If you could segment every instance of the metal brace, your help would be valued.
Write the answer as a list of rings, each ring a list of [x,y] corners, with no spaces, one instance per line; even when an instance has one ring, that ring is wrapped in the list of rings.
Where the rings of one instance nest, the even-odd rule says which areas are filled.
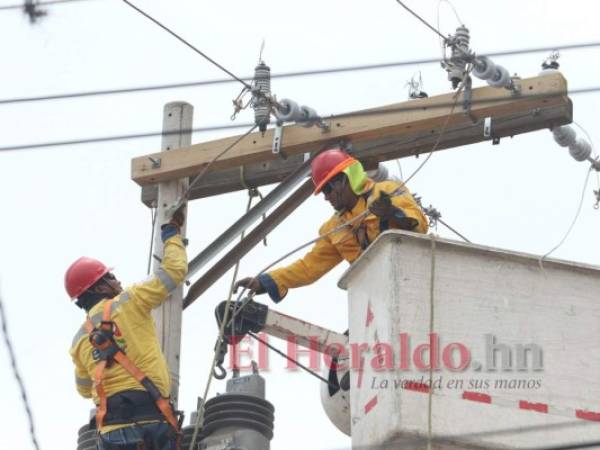
[[[484,121],[484,129],[483,134],[485,139],[491,139],[493,145],[497,145],[501,142],[499,137],[494,137],[493,135],[492,124],[492,118],[490,117],[486,117]]]
[[[484,127],[483,134],[485,139],[491,139],[492,137],[492,118],[487,116],[484,120]]]
[[[283,124],[281,121],[277,121],[273,136],[272,153],[275,155],[279,156],[284,159],[288,158],[282,150],[283,130]]]
[[[466,76],[464,83],[464,92],[463,107],[463,111],[472,121],[475,125],[477,122],[477,118],[473,115],[471,110],[472,102],[472,79],[470,76]]]

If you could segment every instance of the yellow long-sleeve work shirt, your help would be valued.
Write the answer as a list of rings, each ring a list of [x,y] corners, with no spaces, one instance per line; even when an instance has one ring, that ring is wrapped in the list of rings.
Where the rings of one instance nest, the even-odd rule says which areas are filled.
[[[170,397],[170,378],[167,364],[159,344],[151,311],[167,299],[170,292],[176,288],[184,279],[187,273],[187,255],[181,238],[178,234],[167,239],[164,244],[164,254],[160,268],[146,281],[126,288],[114,301],[111,307],[111,319],[116,324],[115,339],[133,363],[153,381],[164,397]],[[87,332],[83,324],[74,337],[70,351],[75,367],[75,377],[77,390],[84,398],[92,398],[97,405],[99,402],[94,384],[94,378],[96,363],[92,355],[93,348],[89,341]],[[126,390],[144,390],[141,384],[136,380],[118,363],[105,369],[103,382],[107,397]],[[101,321],[105,301],[101,301],[87,313],[94,325],[98,325]],[[106,426],[101,432],[109,431]]]
[[[390,195],[392,204],[399,209],[401,215],[416,220],[416,226],[411,230],[420,233],[426,233],[428,229],[428,220],[408,189],[401,183],[393,181],[385,181],[374,184],[372,189],[365,195],[360,197],[352,210],[340,214],[336,213],[320,227],[319,236],[327,235],[319,240],[305,256],[286,267],[280,268],[259,276],[259,281],[273,300],[277,302],[281,300],[286,296],[289,289],[303,286],[313,283],[333,268],[343,260],[353,263],[359,256],[363,250],[355,232],[361,225],[365,227],[368,238],[368,242],[372,242],[381,232],[393,227],[393,223],[389,223],[372,214],[356,221],[336,232],[329,234],[334,229],[365,212],[373,200],[378,199],[381,192]]]

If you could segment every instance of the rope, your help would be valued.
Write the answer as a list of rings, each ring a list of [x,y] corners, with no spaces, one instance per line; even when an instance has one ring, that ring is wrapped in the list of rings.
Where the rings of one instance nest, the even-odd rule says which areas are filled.
[[[434,298],[435,278],[436,256],[436,237],[433,233],[430,235],[431,239],[431,260],[430,283],[430,310],[429,331],[430,339],[434,331]],[[432,402],[434,385],[433,387],[433,358],[430,351],[429,383],[428,408],[428,432],[427,449],[431,450],[432,434]]]
[[[197,411],[197,418],[194,427],[194,431],[189,449],[193,450],[197,437],[198,432],[200,425],[203,421],[205,412],[204,403],[207,397],[216,364],[217,355],[217,351],[215,351],[211,368],[201,403]],[[223,341],[225,326],[229,312],[229,306],[232,300],[234,287],[238,274],[241,259],[238,259],[235,266],[229,292],[228,298],[226,302],[224,315],[219,332],[219,337],[215,349],[219,349],[221,346]],[[254,196],[250,194],[250,190],[246,209],[246,213],[250,210]],[[245,236],[245,229],[241,234],[240,240],[242,241]]]
[[[203,167],[199,174],[195,176],[193,180],[190,183],[185,193],[181,198],[182,202],[188,199],[190,193],[192,189],[206,173],[213,163],[219,159],[250,134],[259,126],[254,124],[247,132],[240,136],[230,145],[217,155],[207,164]]]
[[[2,322],[2,334],[8,351],[13,374],[18,384],[22,400],[27,416],[29,423],[29,429],[30,435],[33,445],[36,450],[40,449],[36,435],[33,416],[27,395],[24,383],[19,371],[14,350],[10,338],[8,331],[7,318],[3,303],[0,296],[0,318]]]

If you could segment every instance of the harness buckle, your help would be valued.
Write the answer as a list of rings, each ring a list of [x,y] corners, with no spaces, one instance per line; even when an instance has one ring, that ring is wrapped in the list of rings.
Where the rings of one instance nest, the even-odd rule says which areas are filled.
[[[92,355],[95,361],[107,361],[109,367],[114,361],[114,355],[121,350],[114,340],[114,332],[113,334],[114,323],[109,321],[102,321],[99,328],[95,328],[89,335],[89,340],[93,348]],[[106,329],[108,325],[110,328]]]

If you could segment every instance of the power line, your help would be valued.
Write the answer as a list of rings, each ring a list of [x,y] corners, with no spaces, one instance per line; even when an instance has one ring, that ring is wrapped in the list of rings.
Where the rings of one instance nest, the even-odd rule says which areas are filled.
[[[186,40],[154,18],[136,6],[131,3],[127,0],[123,0],[126,4],[150,20],[154,23],[177,39],[200,55],[208,61],[227,74],[235,80],[243,84],[246,88],[251,89],[251,87],[248,83],[241,79],[203,52]]]
[[[42,2],[41,2],[34,4],[37,6],[47,6],[56,4],[71,3],[75,2],[88,1],[86,0],[50,0]],[[0,11],[6,10],[19,9],[24,9],[24,4],[12,4],[14,5],[0,6]]]
[[[0,147],[0,152],[62,146],[88,144],[114,141],[138,139],[155,137],[172,134],[169,132],[160,131],[158,132],[151,132],[117,135],[46,142],[17,145],[12,145]],[[418,104],[405,106],[383,110],[372,110],[338,114],[323,118],[324,121],[353,117],[381,115],[393,113],[419,110],[423,110],[423,105],[419,103]],[[549,98],[567,95],[579,95],[600,92],[600,86],[593,87],[574,89],[568,92],[562,91],[540,95],[522,95],[519,99]],[[232,124],[226,124],[204,127],[199,127],[188,130],[183,130],[186,132],[199,133],[215,131],[228,130],[250,127],[253,123],[236,123]],[[504,97],[491,97],[472,100],[472,104],[501,102],[508,100]],[[442,108],[451,107],[454,102],[445,102],[426,106],[430,110]],[[182,131],[180,130],[172,133],[181,133]]]
[[[411,9],[404,3],[400,0],[395,1],[399,4],[406,10],[415,17],[436,34],[440,36],[444,41],[447,41],[447,37],[445,36],[437,29],[430,24],[424,19],[419,15]]]
[[[36,450],[40,450],[40,449],[36,435],[33,416],[27,395],[24,383],[19,371],[14,350],[10,338],[8,331],[7,316],[3,304],[1,296],[0,299],[0,318],[2,323],[1,329],[8,352],[13,373],[19,387],[22,400],[28,418],[30,435],[33,445]]]
[[[569,227],[566,232],[563,236],[559,243],[550,250],[539,259],[539,264],[543,271],[543,261],[561,247],[570,235],[573,229],[576,224],[581,213],[590,176],[593,170],[592,165],[588,170],[585,179],[583,187],[577,209],[574,217]]]
[[[440,218],[437,218],[438,223],[439,222],[448,229],[466,242],[469,243],[471,243],[471,241],[462,234],[459,232],[454,228]]]
[[[238,81],[230,78],[204,80],[185,82],[111,89],[105,89],[26,97],[17,97],[0,100],[0,104],[9,104],[67,99],[96,96],[125,94],[132,93],[216,85]],[[270,74],[272,79],[281,79],[306,76],[313,76],[339,73],[386,69],[407,66],[440,63],[440,57],[382,63],[335,67]],[[582,43],[528,48],[484,53],[489,57],[496,57],[537,53],[557,50],[562,51],[600,47],[600,42]],[[240,80],[253,81],[253,76],[245,76]]]

